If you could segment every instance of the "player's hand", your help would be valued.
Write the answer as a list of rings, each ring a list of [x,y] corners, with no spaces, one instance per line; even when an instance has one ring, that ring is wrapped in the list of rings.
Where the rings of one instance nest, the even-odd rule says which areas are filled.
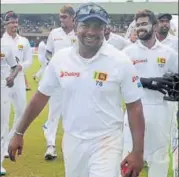
[[[143,168],[144,161],[143,160],[143,153],[139,152],[132,151],[122,162],[121,165],[121,171],[122,177],[138,177]]]
[[[14,83],[14,78],[11,76],[10,76],[6,78],[6,85],[9,87],[13,87]]]
[[[23,66],[19,65],[18,66],[19,71],[22,71],[22,67]]]
[[[8,149],[9,157],[11,161],[16,161],[16,155],[18,155],[18,156],[22,154],[23,144],[23,136],[14,134],[14,135],[11,140],[9,144]]]

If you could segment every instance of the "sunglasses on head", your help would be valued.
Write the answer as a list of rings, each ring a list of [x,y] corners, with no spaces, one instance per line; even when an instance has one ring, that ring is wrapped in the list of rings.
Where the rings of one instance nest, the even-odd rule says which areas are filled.
[[[85,6],[81,7],[83,8],[78,9],[76,13],[76,17],[82,16],[81,17],[88,15],[94,14],[98,14],[102,17],[106,18],[110,18],[109,17],[106,11],[102,8],[96,5],[89,5]]]

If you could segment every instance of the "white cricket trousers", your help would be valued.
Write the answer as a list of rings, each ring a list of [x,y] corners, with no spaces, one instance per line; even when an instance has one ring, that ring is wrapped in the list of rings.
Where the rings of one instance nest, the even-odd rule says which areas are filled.
[[[15,115],[14,116],[13,125],[9,133],[8,138],[9,136],[9,141],[7,141],[6,148],[7,150],[9,142],[13,135],[16,127],[18,123],[20,120],[21,119],[26,107],[26,89],[24,75],[19,75],[15,78],[14,85],[10,90],[10,99],[13,106]]]
[[[64,134],[62,142],[62,148],[64,160],[65,170],[65,177],[120,177],[120,164],[122,159],[123,141],[123,133],[120,131],[116,131],[112,133],[112,134],[104,136],[89,140],[80,139],[73,136],[69,134],[65,133]]]
[[[56,92],[49,100],[49,110],[48,119],[44,125],[43,127],[45,139],[46,139],[47,146],[55,146],[56,144],[56,136],[58,128],[59,122],[61,115],[61,97],[59,93],[60,92]]]
[[[9,126],[10,110],[10,103],[9,92],[9,88],[5,87],[1,87],[1,165],[3,162],[6,151],[6,145],[8,141],[8,134]]]
[[[170,132],[171,126],[172,116],[171,116],[169,108],[167,104],[162,104],[164,105],[143,105],[144,114],[145,120],[145,131],[144,152],[144,160],[146,160],[148,164],[149,169],[148,173],[148,177],[167,177],[169,165],[169,154],[168,152],[170,144],[171,130]],[[132,149],[132,142],[131,133],[129,127],[127,113],[125,114],[124,123],[124,146],[123,157],[125,157]]]

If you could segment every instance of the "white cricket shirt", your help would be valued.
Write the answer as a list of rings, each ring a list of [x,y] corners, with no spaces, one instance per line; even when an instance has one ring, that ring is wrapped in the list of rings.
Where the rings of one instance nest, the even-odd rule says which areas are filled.
[[[38,57],[40,62],[45,64],[49,61],[46,59],[46,51],[47,47],[44,41],[42,41],[39,43],[38,50]]]
[[[126,103],[134,102],[141,98],[142,90],[140,80],[136,73],[136,69],[126,55],[110,45],[104,42],[97,54],[86,62],[82,61],[85,60],[79,56],[77,45],[64,49],[63,49],[56,53],[47,67],[43,77],[40,83],[39,90],[42,93],[48,96],[53,95],[54,90],[61,89],[62,93],[62,110],[64,131],[73,135],[79,138],[90,139],[113,132],[123,128],[123,113],[120,106],[121,100],[124,99]]]
[[[108,38],[107,42],[112,45],[119,50],[121,50],[125,48],[127,46],[131,44],[131,43],[126,40],[126,39],[119,35],[115,34],[111,32],[109,36],[109,40]]]
[[[138,40],[136,43],[132,44],[123,50],[130,58],[132,61],[138,72],[140,78],[144,77],[142,78],[158,77],[162,77],[165,73],[170,72],[178,73],[178,54],[172,49],[165,45],[164,45],[157,40],[155,45],[150,49],[146,47]],[[144,105],[145,104],[159,104],[163,103],[163,94],[157,91],[150,90],[148,89],[144,89],[144,96],[142,100]]]
[[[10,72],[11,68],[17,65],[17,63],[15,59],[15,55],[14,57],[12,50],[9,46],[5,45],[4,46],[4,41],[5,40],[1,39],[1,54],[0,52],[1,58],[1,87],[5,87],[6,85],[6,79],[10,74]]]
[[[168,33],[167,37],[162,41],[160,42],[163,44],[168,46],[173,49],[177,52],[178,52],[178,37],[174,36],[169,33]]]
[[[30,67],[32,63],[32,51],[30,45],[30,44],[27,38],[20,36],[17,34],[15,38],[13,39],[6,31],[3,36],[3,40],[5,41],[6,45],[8,45],[12,47],[14,55],[18,58],[16,58],[17,63],[21,65],[22,67],[22,71],[20,72],[19,73],[17,77],[24,75],[23,69],[24,70]]]
[[[53,53],[51,54],[54,55],[57,51],[66,47],[69,47],[75,43],[76,39],[76,37],[74,31],[69,32],[71,33],[66,34],[64,30],[60,27],[60,28],[53,29],[49,35],[47,42],[47,50]]]

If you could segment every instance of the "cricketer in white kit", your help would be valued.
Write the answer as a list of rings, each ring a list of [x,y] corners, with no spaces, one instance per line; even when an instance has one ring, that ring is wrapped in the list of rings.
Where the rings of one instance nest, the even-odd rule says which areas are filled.
[[[159,41],[163,44],[168,46],[173,49],[178,53],[178,37],[176,36],[171,35],[169,31],[171,30],[171,25],[172,15],[167,13],[162,13],[164,14],[160,14],[157,16],[158,20],[158,24],[156,36]],[[171,114],[173,118],[171,125],[171,144],[173,156],[173,169],[177,168],[175,164],[176,162],[175,158],[176,159],[174,151],[177,149],[178,145],[178,124],[177,120],[178,104],[177,102],[168,102],[171,109]],[[174,175],[175,177],[175,172]],[[178,58],[177,59],[178,61]]]
[[[23,118],[18,126],[9,146],[9,153],[11,160],[15,160],[17,151],[22,152],[23,144],[23,135],[30,124],[42,110],[56,89],[60,89],[61,91],[63,122],[64,133],[62,145],[65,168],[65,177],[120,177],[120,164],[123,170],[126,164],[128,169],[125,173],[122,169],[122,175],[126,177],[130,174],[134,177],[138,177],[143,165],[143,151],[144,129],[145,125],[144,120],[141,101],[140,100],[143,92],[140,81],[135,68],[129,58],[124,54],[105,41],[104,36],[105,24],[107,24],[109,16],[103,8],[93,3],[88,3],[80,6],[76,13],[75,20],[75,29],[77,33],[78,42],[74,46],[58,51],[53,57],[47,68],[41,81],[38,90],[32,99],[25,112]],[[122,162],[123,136],[123,114],[120,104],[122,98],[124,98],[129,115],[129,119],[133,140],[133,150]]]
[[[163,82],[160,78],[168,72],[178,73],[178,54],[172,49],[164,45],[158,41],[155,37],[155,33],[157,25],[157,20],[155,16],[152,12],[148,10],[144,10],[139,12],[135,17],[136,21],[136,27],[139,40],[135,43],[124,49],[123,51],[129,56],[137,70],[142,83],[144,87],[144,96],[142,100],[146,125],[144,147],[144,158],[147,162],[149,167],[148,177],[153,177],[157,175],[157,177],[167,177],[169,165],[169,156],[168,152],[170,144],[170,131],[172,118],[168,104],[163,98],[163,94],[158,91],[164,91],[160,89],[160,81]],[[131,151],[131,140],[130,131],[128,126],[127,113],[125,116],[124,137],[124,156]]]
[[[18,16],[12,11],[10,11],[5,14],[4,20],[6,21],[10,21],[6,24],[6,31],[2,37],[6,44],[7,45],[11,47],[16,58],[16,60],[20,69],[20,71],[17,77],[15,78],[14,85],[10,90],[10,94],[11,102],[13,106],[15,112],[13,126],[9,133],[9,139],[11,138],[14,132],[15,126],[22,116],[26,106],[26,89],[24,75],[24,71],[31,66],[32,62],[32,52],[28,39],[17,34],[18,22]],[[8,147],[8,140],[6,146]]]
[[[10,108],[10,101],[9,96],[10,86],[11,88],[14,84],[14,80],[18,73],[19,72],[16,60],[10,47],[6,45],[5,44],[3,39],[1,39],[1,49],[0,53],[1,63],[1,175],[6,175],[6,171],[3,167],[4,155],[5,157],[6,150],[5,146],[8,139],[8,135],[7,132],[9,129]],[[1,34],[3,31],[4,23],[1,19]]]
[[[60,18],[61,26],[60,28],[57,28],[51,31],[47,41],[47,56],[48,58],[50,54],[50,56],[49,60],[58,50],[71,46],[75,43],[76,39],[76,37],[73,29],[74,27],[74,23],[73,21],[75,12],[72,6],[68,5],[61,8],[59,18]],[[44,134],[47,144],[47,150],[45,154],[45,159],[47,160],[51,160],[57,157],[56,148],[55,149],[56,143],[56,135],[61,115],[61,91],[57,90],[56,91],[49,101],[49,111],[48,118],[47,122],[43,125]]]

